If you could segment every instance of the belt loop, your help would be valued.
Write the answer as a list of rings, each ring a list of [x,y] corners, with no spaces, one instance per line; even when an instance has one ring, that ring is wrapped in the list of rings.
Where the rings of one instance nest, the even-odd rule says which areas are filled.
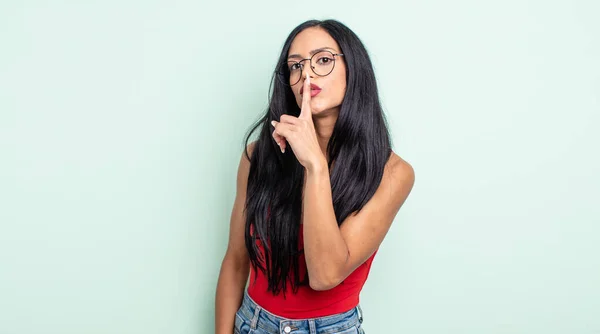
[[[254,331],[257,327],[258,320],[259,318],[259,314],[262,308],[259,305],[255,304],[255,308],[254,315],[251,321],[251,327]]]
[[[308,320],[309,326],[309,334],[317,334],[316,326],[315,321],[314,319],[310,319]]]
[[[360,306],[360,304],[358,304],[357,307],[358,316],[359,318],[359,322],[362,323],[363,321],[363,314],[362,310]]]

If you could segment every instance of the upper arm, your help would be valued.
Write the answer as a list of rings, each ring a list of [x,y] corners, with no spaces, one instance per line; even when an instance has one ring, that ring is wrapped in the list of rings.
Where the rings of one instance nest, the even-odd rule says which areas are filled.
[[[236,194],[230,218],[229,237],[227,249],[225,257],[231,259],[245,266],[249,265],[249,259],[245,243],[245,230],[246,216],[245,212],[246,192],[250,163],[244,150],[241,155],[237,171],[236,190]],[[248,154],[251,156],[256,143],[257,142],[253,142],[248,145]]]
[[[396,156],[392,158],[386,166],[382,180],[374,195],[365,205],[359,213],[351,215],[341,224],[340,231],[348,249],[348,257],[340,275],[340,281],[344,279],[373,254],[380,245],[388,231],[397,213],[412,189],[414,182],[414,170],[410,164]]]

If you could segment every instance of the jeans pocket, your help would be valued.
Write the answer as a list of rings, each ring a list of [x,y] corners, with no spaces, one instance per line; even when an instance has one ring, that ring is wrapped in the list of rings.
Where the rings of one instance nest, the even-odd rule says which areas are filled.
[[[250,332],[250,324],[249,320],[245,319],[245,317],[239,311],[235,313],[234,332],[236,334],[246,334]]]

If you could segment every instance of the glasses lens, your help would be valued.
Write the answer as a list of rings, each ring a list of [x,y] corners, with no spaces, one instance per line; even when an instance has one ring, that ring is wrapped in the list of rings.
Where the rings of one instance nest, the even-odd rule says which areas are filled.
[[[294,85],[299,82],[301,77],[302,67],[301,63],[293,61],[289,61],[279,66],[278,75],[278,79],[284,84],[289,86]]]
[[[311,64],[315,73],[320,76],[325,76],[331,73],[334,67],[335,59],[332,53],[328,51],[322,51],[315,54],[311,59]]]
[[[279,81],[285,85],[289,85],[289,72],[287,69],[287,64],[284,63],[284,64],[279,65],[277,72],[277,78]]]
[[[289,83],[290,85],[294,85],[299,82],[301,77],[303,65],[304,65],[304,62],[300,63],[293,61],[288,61],[287,64],[287,71],[289,74]]]

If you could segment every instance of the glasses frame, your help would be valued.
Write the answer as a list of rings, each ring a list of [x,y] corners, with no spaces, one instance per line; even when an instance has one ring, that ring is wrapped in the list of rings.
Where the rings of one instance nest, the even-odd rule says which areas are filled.
[[[314,54],[309,58],[300,59],[300,60],[294,62],[301,65],[299,80],[295,83],[290,85],[289,82],[289,73],[285,73],[283,69],[284,66],[287,66],[288,62],[283,63],[279,65],[278,69],[276,71],[278,78],[282,83],[289,87],[293,86],[297,84],[301,81],[302,75],[302,71],[303,73],[305,67],[303,62],[308,60],[312,71],[318,76],[323,77],[328,75],[334,71],[336,60],[336,56],[344,56],[344,53],[334,53],[328,50],[321,50]],[[317,55],[322,52],[326,52],[330,53],[333,57],[333,65],[329,73],[322,75],[319,74],[314,71],[314,67],[312,63],[312,59]]]

